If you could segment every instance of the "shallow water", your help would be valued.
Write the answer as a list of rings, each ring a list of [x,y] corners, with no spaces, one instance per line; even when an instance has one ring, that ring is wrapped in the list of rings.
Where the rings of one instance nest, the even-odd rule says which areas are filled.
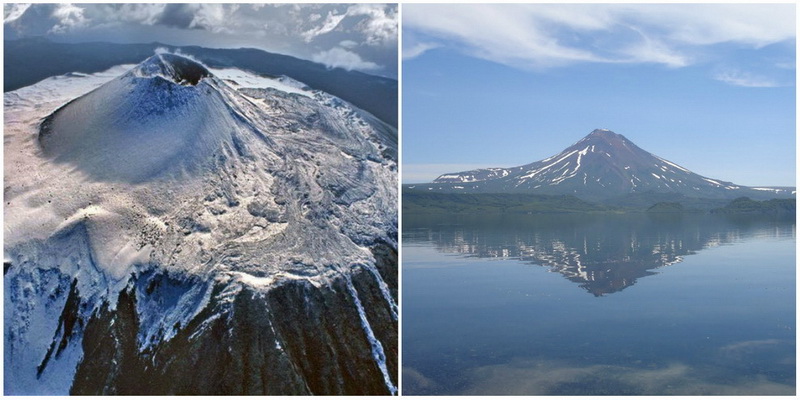
[[[402,394],[795,394],[795,227],[793,221],[688,215],[675,217],[633,216],[534,216],[451,218],[403,218],[403,379]]]

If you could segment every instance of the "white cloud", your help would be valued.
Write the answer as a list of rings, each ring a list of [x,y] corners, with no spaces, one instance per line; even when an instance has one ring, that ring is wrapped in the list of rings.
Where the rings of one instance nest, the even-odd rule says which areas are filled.
[[[391,5],[371,4],[356,4],[348,8],[347,15],[355,17],[362,16],[367,16],[355,27],[365,35],[365,42],[370,45],[378,45],[397,40],[397,35],[399,22],[396,8]]]
[[[12,22],[22,16],[26,10],[32,5],[28,3],[22,3],[20,4],[4,4],[4,23]]]
[[[648,5],[630,6],[636,20],[664,30],[669,38],[677,42],[695,45],[707,45],[728,42],[744,44],[759,47],[796,37],[794,4],[685,4],[683,5]]]
[[[436,43],[422,42],[417,42],[409,45],[404,45],[402,55],[403,59],[412,59],[418,57],[428,51],[442,46]]]
[[[205,29],[214,32],[233,32],[225,26],[231,21],[231,17],[238,9],[240,5],[234,4],[203,4],[198,6],[190,25],[189,28],[194,28]]]
[[[640,35],[640,39],[630,46],[621,48],[619,53],[622,55],[628,55],[627,59],[624,58],[620,61],[631,63],[651,63],[662,64],[672,68],[683,67],[689,65],[690,61],[687,55],[682,54],[666,45],[662,41],[654,39],[640,29],[631,28]]]
[[[410,57],[426,49],[414,39],[418,36],[452,41],[454,47],[469,55],[520,68],[546,68],[583,62],[656,63],[671,67],[684,67],[704,58],[695,56],[703,51],[702,47],[722,43],[729,43],[750,48],[757,48],[795,38],[795,12],[793,4],[666,4],[569,4],[514,4],[492,5],[471,4],[453,5],[409,4],[403,8],[404,26],[411,32],[423,35],[411,35],[406,51]]]
[[[74,28],[85,26],[89,22],[84,16],[84,9],[80,7],[70,4],[58,4],[51,15],[58,21],[49,31],[53,33],[62,33]]]
[[[110,41],[132,43],[145,43],[155,41],[177,45],[197,45],[209,47],[252,47],[310,60],[313,55],[342,67],[375,70],[393,76],[397,71],[397,5],[349,4],[261,4],[249,5],[227,4],[185,4],[173,3],[151,4],[99,4],[62,4],[4,5],[4,19],[8,37],[45,36],[58,36],[58,40],[79,41]],[[319,53],[323,49],[329,49],[338,45],[340,49]],[[342,52],[338,50],[347,50],[358,57]]]
[[[357,4],[348,7],[343,13],[329,11],[326,18],[320,23],[321,15],[314,13],[309,15],[308,22],[318,24],[313,27],[302,32],[302,36],[307,43],[322,35],[329,33],[337,29],[345,29],[342,25],[342,21],[346,18],[358,20],[353,29],[363,35],[364,43],[371,45],[378,45],[390,42],[396,41],[398,29],[398,20],[396,7],[392,5],[370,4]]]
[[[344,40],[339,43],[339,46],[348,49],[352,49],[358,46],[358,43],[352,40]]]
[[[338,15],[333,13],[329,11],[328,15],[322,25],[317,26],[302,33],[302,36],[307,43],[310,42],[315,38],[319,36],[330,32],[334,30],[347,15],[348,14],[344,14]]]
[[[153,25],[157,22],[159,17],[164,11],[166,4],[149,4],[127,3],[119,6],[119,9],[111,9],[104,13],[107,20],[116,20],[139,23],[146,25]],[[108,5],[108,7],[115,7],[115,5]]]
[[[762,76],[736,70],[728,70],[717,73],[714,77],[715,79],[728,84],[736,86],[747,87],[762,88],[777,87],[784,86],[773,80]]]
[[[453,40],[458,43],[464,52],[474,56],[509,65],[523,67],[548,67],[583,61],[603,61],[603,58],[583,49],[563,45],[543,26],[539,22],[535,8],[528,5],[489,5],[469,4],[467,5],[411,5],[404,7],[404,25],[421,31],[428,35]]]
[[[369,71],[382,69],[382,67],[375,63],[369,61],[365,61],[357,54],[340,47],[335,47],[329,50],[320,52],[312,56],[313,61],[324,64],[330,68],[342,68],[348,70],[356,70]]]

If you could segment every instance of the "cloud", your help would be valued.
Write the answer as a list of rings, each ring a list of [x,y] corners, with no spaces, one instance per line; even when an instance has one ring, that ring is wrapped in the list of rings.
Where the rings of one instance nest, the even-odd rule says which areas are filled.
[[[389,76],[397,76],[397,61],[398,6],[394,4],[263,4],[249,5],[227,4],[83,4],[79,6],[67,4],[4,5],[5,39],[12,39],[30,36],[45,36],[61,41],[81,42],[90,41],[111,41],[125,43],[146,43],[155,41],[177,45],[196,45],[221,48],[252,47],[306,59],[316,55],[317,59],[330,61],[329,65],[373,71],[379,70]],[[319,51],[336,47],[340,50]]]
[[[167,4],[155,21],[154,23],[176,28],[188,29],[191,25],[194,18],[194,13],[198,7],[197,5],[181,4]]]
[[[116,17],[123,21],[140,23],[146,25],[153,25],[157,23],[167,7],[173,5],[163,4],[140,4],[128,3],[120,5],[118,9],[109,11],[104,15],[108,15],[112,21],[114,17]],[[115,5],[108,5],[112,7]]]
[[[665,36],[677,42],[695,45],[708,45],[722,43],[736,43],[759,47],[793,38],[796,34],[795,23],[795,9],[793,4],[688,4],[680,6],[670,5],[632,6],[631,10],[637,21],[665,30]]]
[[[640,40],[628,47],[624,47],[620,49],[620,54],[629,56],[627,59],[623,58],[620,62],[633,63],[651,63],[662,64],[666,66],[675,68],[689,65],[690,61],[688,57],[671,48],[661,41],[653,38],[639,29],[631,28],[640,35]]]
[[[340,46],[347,49],[352,49],[358,47],[358,43],[352,40],[344,40],[340,42],[339,45]]]
[[[348,14],[343,14],[339,15],[329,12],[325,20],[322,25],[317,26],[302,33],[302,36],[307,43],[310,42],[317,37],[328,33],[334,30]]]
[[[347,15],[355,17],[362,16],[367,16],[356,25],[356,29],[362,32],[365,36],[366,44],[373,45],[378,45],[392,41],[396,41],[399,23],[396,9],[390,5],[370,4],[359,4],[348,7]]]
[[[592,394],[635,393],[641,395],[794,395],[795,385],[771,381],[763,375],[737,377],[721,384],[718,377],[731,372],[724,368],[711,365],[700,365],[692,366],[681,363],[675,363],[661,367],[633,367],[602,364],[586,365],[572,365],[558,360],[536,359],[519,359],[506,364],[488,365],[475,368],[464,372],[464,381],[469,383],[458,395],[495,395],[499,394],[528,395]],[[404,367],[403,378],[409,380],[416,390],[425,391],[448,385],[439,383],[423,375],[419,371]]]
[[[734,70],[725,70],[714,75],[714,79],[730,85],[736,86],[756,88],[767,88],[784,86],[773,80],[772,79],[742,71]]]
[[[88,21],[84,16],[84,9],[80,7],[70,4],[58,4],[52,13],[52,17],[56,19],[56,24],[51,28],[50,32],[57,33],[66,31],[78,27],[82,27],[87,25]]]
[[[348,7],[346,11],[340,14],[330,11],[324,21],[320,24],[303,32],[302,35],[307,43],[318,37],[329,33],[337,29],[343,29],[342,22],[347,18],[357,20],[353,29],[363,35],[365,44],[377,45],[392,41],[396,41],[398,29],[398,21],[396,8],[390,5],[372,4],[357,4]],[[316,22],[322,17],[318,14],[310,14],[308,20],[310,22]]]
[[[190,25],[190,28],[194,28],[205,29],[214,32],[224,32],[228,33],[234,31],[225,26],[230,22],[230,18],[239,8],[239,4],[205,4],[197,9]]]
[[[436,43],[424,42],[417,42],[409,45],[404,45],[403,50],[402,56],[404,60],[412,59],[418,57],[428,51],[442,46]]]
[[[25,11],[29,8],[31,4],[4,4],[4,23],[12,22],[22,16]]]
[[[403,8],[404,28],[421,35],[409,35],[408,49],[423,49],[416,36],[450,41],[452,47],[469,55],[520,68],[548,68],[584,62],[617,63],[653,63],[675,68],[690,65],[704,59],[696,56],[706,46],[725,43],[748,48],[757,48],[793,39],[795,35],[794,4],[759,5],[751,4],[639,4],[582,4],[560,5],[556,4],[452,5],[408,4]]]
[[[348,70],[361,70],[366,71],[383,69],[382,67],[375,63],[362,60],[360,56],[355,53],[340,47],[335,47],[329,50],[320,52],[312,56],[312,60],[325,65],[330,68],[342,68]]]
[[[410,5],[404,8],[404,25],[420,31],[427,35],[453,41],[460,50],[470,55],[513,66],[535,68],[548,67],[583,61],[603,61],[602,57],[582,49],[561,44],[539,21],[534,7],[526,5],[491,5],[470,4],[457,6],[427,5]],[[416,43],[411,43],[410,49],[415,47]]]
[[[140,5],[125,5],[119,10],[124,21],[135,22],[148,25],[163,25],[169,27],[183,29],[198,29],[218,33],[233,33],[236,29],[229,26],[236,20],[233,16],[239,9],[239,5],[235,4],[166,4],[162,6],[142,4]]]

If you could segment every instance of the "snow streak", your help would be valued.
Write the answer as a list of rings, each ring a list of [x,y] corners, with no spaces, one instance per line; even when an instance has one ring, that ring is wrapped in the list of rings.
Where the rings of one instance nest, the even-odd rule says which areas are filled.
[[[397,393],[397,389],[394,385],[389,375],[388,368],[386,362],[386,357],[381,343],[375,336],[370,324],[366,316],[364,309],[353,284],[350,275],[345,274],[348,289],[353,299],[361,320],[362,325],[372,348],[372,354],[376,363],[383,375],[387,389],[388,389],[393,396]]]

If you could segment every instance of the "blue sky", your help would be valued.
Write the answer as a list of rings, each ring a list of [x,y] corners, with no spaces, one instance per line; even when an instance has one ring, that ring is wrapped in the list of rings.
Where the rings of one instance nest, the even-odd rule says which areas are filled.
[[[610,129],[625,136],[644,149],[703,175],[746,185],[795,186],[795,4],[771,5],[624,5],[521,5],[443,5],[403,4],[403,122],[402,129],[403,183],[427,182],[444,173],[482,167],[507,167],[525,164],[554,155],[596,128]]]

